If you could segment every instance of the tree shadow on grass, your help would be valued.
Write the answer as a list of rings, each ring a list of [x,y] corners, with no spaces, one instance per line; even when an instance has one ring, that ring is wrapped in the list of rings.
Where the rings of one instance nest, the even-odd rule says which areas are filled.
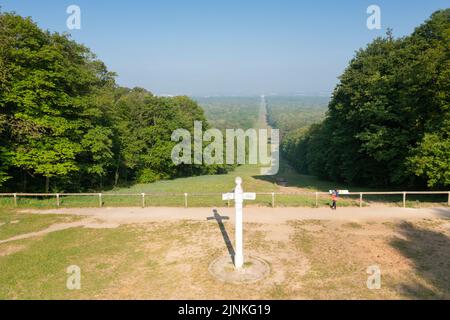
[[[414,264],[415,273],[418,278],[424,281],[413,281],[406,283],[402,283],[398,287],[402,294],[408,297],[418,299],[450,299],[450,239],[446,234],[416,226],[408,222],[403,222],[398,226],[398,230],[406,239],[396,238],[389,243],[397,250]]]
[[[277,185],[287,187],[294,187],[304,189],[308,189],[323,192],[327,192],[333,188],[338,187],[341,189],[347,189],[360,190],[361,188],[354,187],[349,185],[345,183],[339,183],[331,181],[327,181],[311,175],[306,175],[298,173],[294,168],[290,166],[287,160],[281,157],[279,162],[280,166],[277,174],[273,176],[264,176],[260,175],[252,177],[256,179],[277,184]]]
[[[216,209],[213,210],[214,216],[212,217],[208,217],[207,220],[216,220],[218,224],[223,238],[229,254],[233,264],[234,264],[235,251],[232,244],[225,227],[223,221],[224,220],[229,220],[229,217],[225,216],[221,216]]]

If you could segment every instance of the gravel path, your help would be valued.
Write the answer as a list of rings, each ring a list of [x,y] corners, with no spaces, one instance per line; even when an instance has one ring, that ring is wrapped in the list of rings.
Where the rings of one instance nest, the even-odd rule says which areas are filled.
[[[244,222],[277,224],[292,220],[314,219],[319,220],[379,221],[425,219],[440,218],[450,218],[450,208],[433,208],[411,209],[384,207],[362,208],[339,208],[335,211],[325,208],[277,208],[255,207],[244,208]],[[79,208],[44,210],[27,210],[23,212],[39,214],[65,214],[92,217],[104,223],[123,224],[146,222],[161,221],[195,220],[203,221],[212,216],[214,208],[179,208],[154,207],[150,208]],[[218,213],[224,216],[229,216],[230,220],[234,220],[234,208],[218,208]]]

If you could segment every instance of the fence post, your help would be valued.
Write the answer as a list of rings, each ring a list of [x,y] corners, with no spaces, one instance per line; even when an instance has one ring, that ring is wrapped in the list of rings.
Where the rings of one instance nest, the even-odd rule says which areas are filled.
[[[406,208],[406,192],[403,192],[403,208]]]
[[[142,208],[145,208],[145,193],[142,193]]]
[[[60,195],[58,194],[56,194],[56,201],[57,207],[60,207]]]
[[[318,206],[318,192],[316,192],[315,195],[315,203],[317,209]]]
[[[186,193],[184,194],[185,198],[185,208],[188,208],[188,193]]]
[[[363,202],[363,194],[361,191],[360,196],[360,208],[362,208]]]
[[[275,208],[275,194],[276,193],[272,192],[272,208]]]
[[[230,200],[227,201],[227,207],[230,207]],[[450,193],[449,193],[449,197],[450,197]],[[450,203],[450,202],[449,203]],[[449,204],[450,205],[450,204]]]
[[[17,201],[17,193],[15,193],[13,194],[14,198],[14,206],[17,207],[18,206]]]
[[[103,206],[102,197],[102,193],[100,193],[98,194],[99,198],[99,207],[101,208]]]
[[[448,206],[450,206],[450,191],[448,194]]]

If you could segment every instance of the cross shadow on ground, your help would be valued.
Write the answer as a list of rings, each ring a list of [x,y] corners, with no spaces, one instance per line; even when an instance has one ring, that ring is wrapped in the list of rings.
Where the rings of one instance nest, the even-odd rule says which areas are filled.
[[[404,222],[399,225],[398,230],[404,237],[404,239],[397,238],[391,241],[391,246],[398,250],[401,254],[409,259],[413,263],[415,275],[421,280],[408,281],[399,285],[398,288],[404,296],[417,299],[450,299],[450,238],[444,233],[416,226],[408,222]]]
[[[229,254],[233,264],[234,264],[235,251],[232,244],[225,227],[223,221],[225,220],[229,220],[229,216],[221,216],[215,208],[212,213],[215,214],[211,217],[208,217],[207,220],[216,220],[219,226],[223,238]]]

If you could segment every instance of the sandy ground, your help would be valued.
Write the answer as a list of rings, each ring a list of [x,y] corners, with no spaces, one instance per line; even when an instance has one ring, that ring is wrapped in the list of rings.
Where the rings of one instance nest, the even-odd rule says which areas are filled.
[[[37,232],[23,234],[4,240],[0,240],[0,244],[44,235],[53,232],[77,227],[94,228],[116,228],[121,225],[157,222],[202,221],[212,220],[217,217],[216,213],[225,220],[234,223],[235,217],[234,208],[187,208],[151,207],[149,208],[76,208],[41,210],[24,210],[23,213],[72,215],[82,217],[80,221],[65,223],[58,223]],[[279,208],[249,207],[244,209],[244,223],[264,224],[274,235],[278,234],[284,240],[284,235],[288,234],[285,224],[289,222],[312,220],[323,221],[348,222],[383,222],[390,221],[395,222],[428,219],[450,219],[450,209],[444,208],[431,208],[411,209],[382,207],[364,208],[341,208],[336,211],[325,208]]]
[[[28,238],[42,239],[33,243],[33,250],[43,250],[53,243],[51,238],[42,238],[44,234],[70,228],[79,238],[62,239],[58,244],[71,262],[75,258],[85,274],[84,291],[76,292],[61,290],[54,294],[42,289],[39,284],[53,280],[56,289],[66,282],[65,263],[53,274],[46,273],[46,269],[38,270],[31,297],[117,299],[253,299],[448,299],[450,295],[449,267],[450,255],[450,208],[407,209],[399,208],[339,208],[336,212],[328,209],[248,207],[244,209],[244,235],[245,253],[264,260],[270,265],[270,274],[260,282],[236,286],[220,281],[209,273],[208,266],[218,258],[232,256],[234,237],[234,208],[213,208],[159,208],[99,208],[36,210],[27,210],[22,212],[41,214],[61,214],[79,216],[79,221],[54,224],[46,229],[8,239],[1,245],[0,256],[7,256],[25,251],[33,259],[29,266],[44,266],[49,257],[30,252],[27,243],[13,241]],[[27,266],[22,273],[10,273],[7,277],[14,277],[15,291],[3,293],[6,297],[19,297],[27,293],[25,285],[29,279]],[[379,266],[382,271],[382,289],[369,291],[367,283],[369,266]],[[83,228],[110,228],[110,230],[87,230]],[[77,239],[75,252],[73,239]],[[125,228],[116,228],[121,225],[129,225]],[[121,239],[118,244],[112,239]],[[111,246],[115,249],[104,252]]]
[[[278,224],[293,220],[311,220],[352,221],[388,221],[421,219],[444,218],[450,218],[450,209],[444,208],[431,208],[411,209],[383,207],[365,208],[339,208],[336,212],[326,208],[319,208],[315,209],[307,208],[281,208],[249,207],[244,209],[244,222],[271,224]],[[232,222],[234,219],[234,208],[178,208],[154,207],[152,208],[79,208],[43,210],[27,210],[23,212],[39,214],[65,214],[91,217],[106,223],[124,224],[144,222],[189,220],[200,221],[204,221],[209,217],[213,216],[215,210],[222,216],[228,216]]]

